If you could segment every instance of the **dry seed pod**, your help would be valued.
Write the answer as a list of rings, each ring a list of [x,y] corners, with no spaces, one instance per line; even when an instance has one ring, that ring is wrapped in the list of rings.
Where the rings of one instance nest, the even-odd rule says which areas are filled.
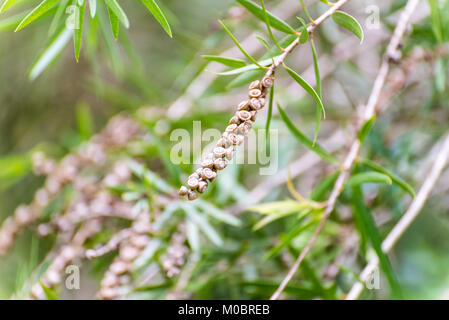
[[[238,143],[238,141],[237,134],[231,134],[228,136],[228,140],[233,144],[231,145],[237,145]]]
[[[243,110],[237,113],[237,117],[238,116],[240,120],[245,121],[246,121],[250,120],[251,116],[251,113],[247,111]]]
[[[271,88],[273,85],[273,78],[269,76],[268,77],[264,77],[262,80],[262,86],[266,88]]]
[[[230,124],[232,125],[228,125],[228,126],[225,130],[225,132],[233,132],[237,129],[238,125],[236,124]]]
[[[241,120],[240,122],[240,119],[235,115],[230,119],[229,124],[240,124]]]
[[[227,162],[225,160],[221,159],[216,159],[214,162],[214,167],[218,170],[222,170],[227,167]]]
[[[261,106],[262,109],[265,105],[266,101],[266,99],[264,97],[261,97],[258,99]]]
[[[260,97],[262,93],[261,90],[257,89],[253,89],[251,90],[250,90],[248,94],[250,98],[256,98]]]
[[[257,112],[255,111],[251,111],[251,116],[250,120],[254,122],[255,121]]]
[[[202,180],[203,181],[200,181],[198,188],[198,192],[200,193],[204,193],[206,190],[208,186],[208,183],[206,181]]]
[[[195,178],[189,178],[187,182],[187,184],[189,187],[189,188],[193,190],[197,188],[199,183],[199,180]]]
[[[225,153],[226,153],[225,148],[221,147],[216,147],[215,149],[214,147],[213,153],[215,157],[216,158],[220,158],[224,157]]]
[[[227,138],[228,137],[223,137],[219,139],[216,145],[219,147],[221,147],[226,148],[230,146],[230,144]]]
[[[260,81],[258,80],[256,80],[252,82],[249,86],[249,90],[258,89],[260,89]]]
[[[208,180],[212,181],[216,176],[217,174],[213,170],[209,168],[205,168],[202,173],[202,177],[204,180]]]
[[[249,129],[247,125],[246,127],[246,123],[247,122],[243,123],[239,126],[239,132],[244,135],[246,135],[249,131],[250,127]]]
[[[261,103],[260,99],[254,98],[252,98],[250,102],[250,104],[252,108],[252,109],[257,110],[261,109],[264,106]]]
[[[242,101],[238,106],[238,110],[246,110],[248,108],[249,102],[246,100]]]
[[[180,197],[186,196],[188,192],[188,188],[184,186],[180,186],[182,187],[180,188],[178,193]]]
[[[202,167],[205,168],[210,168],[213,166],[213,162],[212,159],[205,159],[201,164]]]
[[[188,178],[188,179],[195,178],[193,179],[198,179],[201,177],[198,175],[199,174],[195,172],[191,174]]]
[[[192,200],[190,201],[197,199],[198,197],[197,193],[195,191],[191,190],[189,190],[188,195],[188,200]]]

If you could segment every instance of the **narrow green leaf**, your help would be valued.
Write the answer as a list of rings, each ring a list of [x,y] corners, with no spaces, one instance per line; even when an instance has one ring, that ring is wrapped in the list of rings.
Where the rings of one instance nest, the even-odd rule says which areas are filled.
[[[370,119],[364,122],[359,132],[357,137],[360,142],[363,142],[367,135],[371,129],[375,121],[376,117],[377,116],[372,116]]]
[[[181,184],[180,177],[180,169],[178,166],[174,165],[169,156],[169,152],[166,147],[154,133],[152,128],[149,128],[149,131],[152,137],[160,158],[161,158],[163,164],[170,175],[174,183],[177,185]]]
[[[314,89],[298,74],[296,72],[285,65],[283,65],[285,69],[290,75],[300,86],[304,88],[304,90],[308,93],[314,98],[318,105],[318,108],[321,108],[324,118],[325,116],[325,109],[320,97]]]
[[[48,287],[44,284],[41,281],[41,285],[43,289],[45,295],[48,301],[49,300],[59,300],[58,296],[56,294],[53,289]]]
[[[62,19],[67,12],[66,13],[68,2],[69,4],[69,0],[61,0],[58,5],[58,8],[56,12],[49,28],[48,33],[49,36],[53,36],[54,34],[57,30],[60,25]]]
[[[331,189],[334,185],[340,173],[339,169],[328,176],[315,187],[312,192],[310,198],[314,201],[321,201],[325,200],[325,196],[327,192],[331,190]]]
[[[26,13],[21,13],[7,18],[5,19],[0,20],[0,32],[6,31],[15,30],[18,25],[23,19],[26,15],[28,13],[24,12]]]
[[[257,79],[261,78],[264,72],[265,71],[258,68],[257,70],[250,70],[246,72],[242,73],[232,80],[224,89],[228,90],[239,87],[243,85],[251,82]]]
[[[359,186],[352,188],[352,200],[355,214],[360,216],[360,220],[364,225],[364,229],[367,233],[367,237],[370,241],[379,259],[381,268],[382,268],[386,275],[392,290],[396,295],[400,295],[400,288],[399,283],[389,260],[387,256],[383,251],[381,247],[382,240],[374,220],[369,210],[364,203],[362,190]]]
[[[0,13],[4,12],[6,10],[17,2],[19,0],[4,0],[4,1],[1,6],[0,9]]]
[[[250,211],[254,211],[266,215],[288,215],[296,213],[305,208],[304,204],[301,204],[297,201],[289,199],[282,201],[277,201],[266,203],[258,204],[247,209]]]
[[[154,0],[141,0],[141,1],[147,8],[159,23],[170,37],[172,37],[172,32],[169,24],[165,16],[160,8]]]
[[[194,203],[195,207],[196,206],[206,214],[210,216],[227,224],[238,227],[242,225],[241,221],[236,217],[216,207],[210,203],[201,199],[197,199]]]
[[[309,13],[307,8],[306,5],[305,5],[303,0],[299,0],[301,6],[303,11],[308,19],[310,20],[308,21],[313,21],[313,19],[312,19],[310,14]]]
[[[113,35],[115,39],[118,39],[119,33],[120,24],[119,26],[119,20],[118,16],[114,13],[110,7],[107,7],[110,23]]]
[[[442,43],[443,37],[443,32],[441,24],[440,11],[441,11],[438,5],[438,0],[428,0],[428,1],[430,8],[430,18],[432,26],[433,31],[435,35],[436,39],[439,43]]]
[[[8,155],[0,157],[0,191],[13,185],[19,181],[27,174],[31,171],[32,167],[31,158],[27,155]]]
[[[261,71],[265,70],[265,68],[262,70],[260,66],[267,66],[271,64],[272,62],[272,58],[271,58],[259,61],[257,65],[255,64],[251,64],[247,65],[244,67],[227,71],[223,72],[221,72],[215,73],[223,76],[227,76],[234,75],[242,73],[253,70],[261,70]],[[275,59],[278,57],[274,57]]]
[[[316,223],[316,220],[312,220],[304,224],[301,223],[299,224],[289,232],[286,236],[282,238],[281,242],[269,251],[265,258],[267,260],[279,254],[282,249],[290,244],[292,240],[304,231]]]
[[[330,154],[322,148],[319,144],[315,144],[306,137],[303,133],[299,131],[296,127],[291,121],[283,109],[278,105],[278,109],[282,119],[290,131],[295,137],[301,143],[310,150],[314,152],[325,161],[336,164],[339,162],[334,156]]]
[[[438,57],[435,61],[434,67],[435,71],[435,86],[437,90],[437,91],[441,93],[445,91],[446,85],[446,75],[448,62],[447,60],[440,57]]]
[[[67,44],[72,36],[72,31],[63,27],[62,31],[58,34],[54,40],[48,45],[44,51],[33,65],[29,73],[29,78],[32,80],[36,79],[49,64],[54,61],[56,57],[57,57]]]
[[[15,31],[18,31],[22,29],[40,17],[54,6],[60,0],[43,0],[40,4],[31,11],[21,22],[18,26]]]
[[[210,61],[217,62],[224,65],[235,68],[240,68],[246,66],[245,62],[243,60],[225,57],[210,55],[202,55],[201,57],[206,60]]]
[[[271,51],[269,46],[266,40],[261,37],[257,36],[256,35],[256,39],[259,40],[266,49],[268,54],[271,52],[269,51]],[[272,64],[274,64],[274,57],[270,55],[270,56],[272,60]]]
[[[97,0],[91,0],[87,1],[89,2],[89,9],[91,17],[94,18],[96,14],[97,6]]]
[[[342,11],[336,11],[332,16],[333,19],[335,23],[346,29],[351,32],[360,39],[361,44],[362,43],[364,38],[364,33],[362,28],[358,21],[355,18],[348,14]]]
[[[282,213],[284,214],[273,215],[269,215],[264,217],[255,224],[252,229],[254,231],[256,231],[279,219],[280,219],[289,215],[288,213]]]
[[[75,17],[74,41],[74,45],[75,55],[76,60],[78,63],[80,54],[82,41],[83,26],[84,20],[84,13],[86,5],[86,0],[82,0],[84,1],[80,5],[80,1],[75,1],[76,3],[77,11]]]
[[[309,38],[309,34],[307,30],[307,27],[303,19],[299,17],[296,18],[301,22],[302,26],[301,30],[300,28],[300,33],[299,40],[301,44],[303,44],[307,42]]]
[[[118,18],[120,21],[125,27],[125,28],[129,28],[129,21],[125,13],[121,7],[118,3],[117,0],[105,0],[106,5],[111,9]]]
[[[264,5],[264,0],[261,0],[261,4],[264,15],[264,21],[266,25],[269,35],[275,45],[282,51],[282,49],[276,40],[273,34],[271,29],[270,20],[268,14]]]
[[[220,19],[219,22],[222,26],[226,32],[236,45],[239,49],[247,58],[247,59],[260,68],[264,69],[263,68],[254,58],[245,51],[238,41],[226,26]]]
[[[372,171],[370,172],[366,172],[358,173],[350,177],[347,182],[347,186],[352,187],[358,186],[363,184],[366,183],[381,183],[392,184],[392,180],[388,175],[381,173]]]
[[[223,242],[221,238],[217,232],[203,216],[198,213],[194,207],[190,204],[185,202],[181,204],[185,211],[189,219],[191,219],[205,235],[211,242],[218,246],[222,246]]]
[[[378,172],[386,175],[390,177],[392,181],[408,193],[414,198],[415,197],[415,193],[412,187],[400,177],[379,165],[370,160],[366,159],[359,159],[358,162],[363,165],[372,169]]]
[[[270,26],[278,30],[288,34],[296,34],[295,30],[285,22],[271,13],[267,11],[268,21],[269,19]],[[236,0],[243,6],[256,17],[261,21],[265,22],[265,15],[264,10],[260,6],[249,0]]]
[[[310,42],[312,53],[313,61],[315,77],[316,85],[316,91],[321,100],[322,99],[321,84],[321,79],[318,61],[318,57],[314,43],[313,39],[312,38]],[[315,131],[313,143],[315,144],[317,140],[319,132],[322,114],[322,112],[321,108],[317,108],[316,113],[316,129]]]
[[[267,118],[265,130],[266,134],[266,138],[268,139],[269,134],[269,130],[271,122],[272,116],[273,105],[274,97],[274,84],[270,89],[269,103],[268,105]]]
[[[78,131],[80,136],[83,141],[87,140],[92,136],[94,132],[93,119],[89,106],[84,104],[82,104],[77,106],[76,111],[76,115],[78,127]]]
[[[199,252],[201,249],[201,245],[198,227],[197,226],[191,219],[186,219],[186,231],[187,239],[191,248],[193,252]]]

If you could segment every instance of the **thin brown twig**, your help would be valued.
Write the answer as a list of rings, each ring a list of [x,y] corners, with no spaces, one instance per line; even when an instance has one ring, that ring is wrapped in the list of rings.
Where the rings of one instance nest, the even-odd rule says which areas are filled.
[[[325,225],[327,220],[334,209],[337,200],[343,189],[344,185],[348,178],[351,169],[358,155],[362,143],[356,137],[342,165],[340,173],[332,190],[322,219],[319,225],[308,243],[275,292],[270,299],[276,301],[299,268],[302,262],[315,243],[318,237]],[[405,8],[400,17],[383,58],[383,60],[376,78],[367,104],[365,109],[364,122],[368,121],[375,116],[377,112],[376,108],[378,104],[381,92],[389,72],[391,62],[397,59],[398,55],[398,49],[402,38],[405,32],[409,20],[419,1],[420,0],[409,0]],[[359,127],[358,133],[361,129]]]
[[[431,169],[420,189],[417,195],[407,210],[382,243],[382,249],[385,253],[389,252],[415,219],[423,207],[448,160],[449,156],[449,134],[447,134]],[[361,273],[359,278],[360,280],[353,285],[350,291],[346,296],[346,300],[353,300],[357,299],[363,290],[363,282],[367,281],[369,277],[377,267],[379,263],[379,259],[376,255],[366,266]]]

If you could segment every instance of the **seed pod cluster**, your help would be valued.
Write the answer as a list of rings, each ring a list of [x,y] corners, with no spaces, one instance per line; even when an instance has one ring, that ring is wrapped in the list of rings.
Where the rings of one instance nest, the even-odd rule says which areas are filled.
[[[236,113],[231,118],[227,127],[211,153],[207,154],[201,165],[187,180],[187,186],[182,186],[179,191],[179,197],[187,197],[188,200],[194,200],[198,198],[198,193],[204,193],[207,188],[208,184],[216,178],[218,171],[225,169],[229,161],[233,160],[234,148],[242,143],[256,118],[257,111],[262,109],[265,105],[266,101],[266,92],[273,84],[274,79],[270,76],[265,76],[262,81],[256,80],[250,84],[248,94],[249,99],[243,101],[238,105]]]
[[[148,211],[142,211],[136,218],[132,225],[126,238],[120,240],[119,249],[119,253],[107,270],[101,282],[101,288],[97,294],[97,298],[106,300],[119,299],[122,295],[122,289],[125,289],[131,282],[131,278],[129,274],[132,270],[132,263],[139,257],[150,241],[149,234],[151,231],[150,216]]]

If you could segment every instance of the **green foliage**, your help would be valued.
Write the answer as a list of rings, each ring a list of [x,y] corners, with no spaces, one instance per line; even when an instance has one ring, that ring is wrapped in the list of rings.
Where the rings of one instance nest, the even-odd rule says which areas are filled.
[[[351,32],[356,36],[359,38],[361,43],[363,42],[364,34],[363,30],[360,24],[355,18],[348,14],[342,11],[336,11],[332,16],[333,19],[335,23]]]
[[[387,175],[382,173],[371,171],[373,172],[366,172],[358,173],[350,177],[350,178],[347,182],[347,186],[352,187],[360,186],[361,185],[367,183],[379,183],[392,184],[392,179]]]
[[[326,151],[318,144],[314,143],[305,136],[293,123],[289,118],[283,109],[278,105],[278,109],[282,120],[283,120],[287,127],[297,140],[307,148],[314,152],[324,160],[330,163],[338,163],[337,159]]]
[[[354,210],[354,214],[358,216],[363,225],[363,231],[366,232],[365,237],[369,239],[379,259],[382,268],[386,275],[389,282],[391,288],[396,296],[400,296],[400,290],[398,281],[390,262],[386,254],[382,250],[381,244],[382,242],[379,232],[376,226],[373,218],[367,207],[365,206],[363,198],[363,194],[359,185],[353,185],[352,192],[352,202]]]
[[[296,34],[295,30],[285,22],[280,19],[253,2],[249,0],[237,0],[237,2],[243,6],[256,17],[265,23],[265,17],[267,16],[269,25],[274,28],[285,33]]]
[[[243,60],[231,58],[217,56],[209,55],[202,55],[202,58],[206,60],[211,61],[217,62],[230,67],[236,68],[240,68],[246,66],[246,64]]]

